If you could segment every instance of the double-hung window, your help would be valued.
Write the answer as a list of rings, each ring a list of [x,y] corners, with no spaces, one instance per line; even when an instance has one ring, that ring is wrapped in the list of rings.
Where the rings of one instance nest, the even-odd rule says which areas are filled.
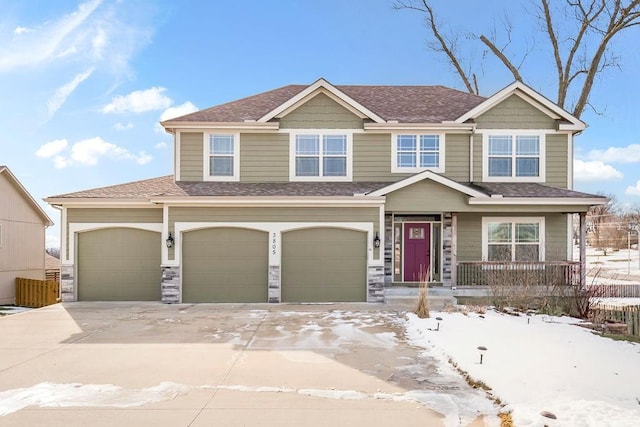
[[[205,134],[205,151],[206,149],[205,162],[206,180],[217,181],[237,181],[239,178],[239,134]]]
[[[307,180],[336,180],[343,181],[351,179],[351,171],[350,152],[351,148],[350,135],[337,132],[314,132],[304,133],[292,133],[292,146],[291,179],[300,181]]]
[[[444,172],[444,139],[443,135],[437,134],[395,134],[392,138],[393,151],[392,156],[392,172],[404,173],[409,172],[417,172],[425,170],[431,170],[435,172]]]
[[[544,133],[497,132],[486,134],[484,140],[484,180],[493,182],[502,181],[543,182],[544,178],[545,163],[544,158]]]
[[[488,261],[531,262],[543,261],[544,257],[543,239],[544,229],[544,218],[498,218],[484,217],[483,222],[483,259]]]

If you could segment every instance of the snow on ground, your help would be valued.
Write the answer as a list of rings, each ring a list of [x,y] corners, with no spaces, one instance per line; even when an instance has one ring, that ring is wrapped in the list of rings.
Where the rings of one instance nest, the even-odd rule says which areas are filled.
[[[489,311],[482,315],[475,313],[432,313],[430,319],[420,319],[412,313],[407,314],[406,327],[408,337],[412,344],[428,349],[430,354],[441,359],[444,364],[450,359],[473,378],[482,381],[491,388],[491,393],[505,404],[505,411],[511,411],[516,426],[614,426],[619,427],[640,425],[640,344],[610,340],[577,325],[579,320],[565,317],[561,318],[543,315],[515,316]],[[542,411],[551,412],[557,417],[556,421],[542,417]],[[478,345],[487,347],[481,365]],[[435,330],[438,322],[434,317],[441,317],[439,332]]]
[[[604,251],[591,247],[586,247],[586,265],[587,275],[591,277],[586,281],[590,284],[593,280],[595,275],[595,282],[605,284],[610,283],[617,284],[622,283],[626,280],[631,281],[636,283],[640,283],[640,254],[637,248],[625,249],[621,249],[616,251],[608,250],[605,257]],[[579,247],[574,245],[573,256],[575,261],[579,261]]]
[[[31,310],[32,309],[24,307],[16,306],[12,306],[0,305],[0,316],[12,314],[16,314],[27,311]]]

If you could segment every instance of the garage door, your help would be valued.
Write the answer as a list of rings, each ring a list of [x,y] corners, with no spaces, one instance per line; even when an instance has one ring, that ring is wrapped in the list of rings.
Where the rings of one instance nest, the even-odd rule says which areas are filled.
[[[78,299],[82,301],[159,301],[161,297],[161,233],[128,228],[110,228],[80,233],[78,237]]]
[[[268,292],[268,233],[259,231],[236,228],[212,228],[183,233],[183,279],[182,302],[267,302]]]
[[[283,233],[282,274],[282,302],[335,302],[366,301],[366,233],[350,230],[331,228],[314,228]]]

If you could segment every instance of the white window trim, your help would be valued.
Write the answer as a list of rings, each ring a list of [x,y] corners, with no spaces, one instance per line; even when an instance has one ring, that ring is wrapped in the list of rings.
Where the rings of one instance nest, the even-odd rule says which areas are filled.
[[[491,223],[499,223],[503,222],[514,223],[537,223],[539,226],[539,262],[543,262],[545,259],[545,217],[482,217],[482,261],[488,261],[488,225]],[[512,254],[512,260],[513,258],[513,252]]]
[[[203,132],[203,181],[240,181],[240,133],[236,132],[226,132],[222,131],[218,132]],[[233,160],[234,176],[210,176],[210,135],[228,135],[233,136],[234,146]]]
[[[482,159],[482,176],[484,182],[545,182],[546,176],[546,134],[550,132],[546,130],[518,129],[493,129],[489,130],[482,130],[483,134]],[[539,176],[533,177],[519,177],[515,176],[516,171],[515,167],[512,163],[512,176],[491,177],[488,173],[488,158],[489,136],[512,136],[515,142],[515,137],[521,135],[534,135],[539,136],[540,146],[539,161]],[[516,158],[515,147],[512,156],[512,160]]]
[[[391,173],[416,173],[428,170],[437,173],[445,173],[445,133],[439,132],[412,132],[408,131],[406,132],[396,132],[391,134]],[[435,168],[431,167],[399,167],[397,164],[397,156],[398,152],[397,147],[397,137],[401,135],[415,135],[417,138],[417,155],[419,158],[419,150],[420,136],[426,135],[431,136],[439,136],[439,157],[438,161],[439,167]]]
[[[316,181],[325,182],[329,181],[338,182],[348,182],[352,181],[353,171],[353,135],[354,131],[350,129],[291,129],[289,133],[289,181]],[[296,176],[296,135],[318,135],[320,139],[320,148],[322,151],[322,140],[324,135],[346,135],[346,176]],[[320,162],[320,168],[322,168],[322,162]]]

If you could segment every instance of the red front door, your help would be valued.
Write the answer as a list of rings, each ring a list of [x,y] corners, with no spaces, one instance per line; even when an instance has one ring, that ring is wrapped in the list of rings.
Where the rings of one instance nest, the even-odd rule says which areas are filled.
[[[424,280],[428,280],[430,261],[430,224],[422,223],[404,223],[404,281],[409,282],[419,282]]]

